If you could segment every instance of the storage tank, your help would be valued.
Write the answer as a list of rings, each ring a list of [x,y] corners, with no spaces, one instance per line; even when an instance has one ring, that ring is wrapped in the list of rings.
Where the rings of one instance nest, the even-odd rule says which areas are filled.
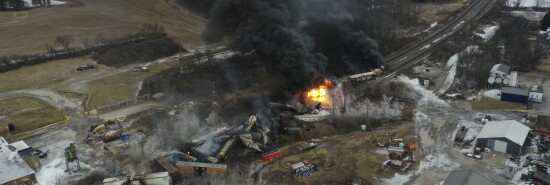
[[[508,85],[510,80],[507,78],[506,77],[503,81],[503,84]]]
[[[490,78],[489,76],[488,83],[490,83],[491,84],[495,82],[495,77],[491,76]]]
[[[501,84],[502,82],[502,78],[497,78],[499,77],[495,78],[495,82],[498,84]]]

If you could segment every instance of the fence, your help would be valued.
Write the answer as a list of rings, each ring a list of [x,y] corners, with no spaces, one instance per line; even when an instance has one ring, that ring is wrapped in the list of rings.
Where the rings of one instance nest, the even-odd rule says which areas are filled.
[[[99,114],[104,112],[108,112],[117,109],[122,108],[127,106],[136,104],[151,100],[151,96],[150,94],[146,94],[135,98],[126,100],[108,105],[100,107],[97,108],[98,115]]]

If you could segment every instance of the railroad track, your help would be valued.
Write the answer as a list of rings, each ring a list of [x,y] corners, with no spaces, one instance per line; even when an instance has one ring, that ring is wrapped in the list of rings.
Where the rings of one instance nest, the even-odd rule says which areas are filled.
[[[495,1],[496,0],[473,0],[472,4],[470,5],[463,11],[451,22],[433,34],[425,38],[423,41],[419,42],[408,48],[398,52],[385,58],[386,65],[390,67],[389,73],[376,79],[377,80],[366,81],[349,90],[356,92],[363,90],[372,85],[377,84],[387,79],[392,78],[411,68],[421,59],[429,55],[433,50],[443,43],[444,43],[455,34],[468,25],[476,21],[487,12],[491,8]]]

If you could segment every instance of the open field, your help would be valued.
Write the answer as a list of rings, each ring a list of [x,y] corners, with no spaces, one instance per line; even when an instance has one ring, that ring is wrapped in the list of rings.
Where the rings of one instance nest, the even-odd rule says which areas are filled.
[[[59,87],[57,91],[64,91],[87,95],[87,100],[83,106],[88,110],[110,104],[133,98],[135,98],[138,92],[141,87],[141,83],[144,79],[172,66],[170,64],[160,63],[149,65],[151,71],[147,72],[139,72],[129,71],[118,73],[93,80],[85,82],[81,84],[70,84],[66,86]]]
[[[507,102],[496,100],[489,98],[482,98],[478,101],[471,101],[472,108],[475,109],[479,110],[506,109],[514,109],[525,108],[526,106],[522,104]]]
[[[204,28],[205,20],[176,5],[170,1],[160,0],[126,0],[122,1],[104,0],[78,0],[78,2],[69,3],[65,6],[56,6],[48,8],[39,8],[23,11],[0,11],[0,56],[14,54],[42,53],[46,51],[45,45],[49,43],[53,45],[54,38],[59,35],[70,34],[75,36],[71,46],[82,46],[80,37],[89,34],[89,39],[94,42],[97,34],[101,34],[107,38],[121,36],[130,32],[137,32],[143,23],[157,24],[164,27],[169,36],[186,46],[197,44],[202,40],[200,36]]]
[[[306,151],[297,151],[298,143],[286,146],[283,149],[282,156],[268,165],[268,172],[264,174],[264,178],[269,182],[275,184],[292,184],[298,181],[301,184],[316,184],[316,182],[323,182],[320,184],[349,184],[353,178],[360,178],[375,185],[376,179],[385,178],[390,178],[397,172],[403,173],[396,169],[387,168],[378,172],[376,171],[384,161],[388,160],[385,148],[374,145],[371,135],[383,141],[389,140],[390,136],[384,135],[394,129],[397,133],[396,137],[403,138],[405,142],[411,142],[416,143],[414,133],[409,122],[390,129],[384,129],[384,128],[366,132],[356,131],[347,134],[332,136],[320,142],[318,147],[314,149]],[[318,171],[314,172],[310,177],[304,179],[295,177],[290,166],[295,163],[299,162],[302,160],[307,160],[318,165]],[[419,163],[417,160],[409,170],[415,170]],[[414,153],[417,159],[421,158],[417,149]]]
[[[23,67],[15,70],[9,71],[4,73],[0,73],[0,92],[5,92],[24,89],[29,89],[42,88],[54,84],[69,80],[86,79],[92,76],[97,75],[103,72],[111,71],[114,69],[101,65],[95,65],[96,69],[79,72],[75,70],[78,66],[94,63],[92,59],[88,57],[79,57],[75,58],[53,61],[36,65]]]
[[[65,114],[61,112],[54,107],[43,101],[39,99],[30,97],[15,97],[13,98],[8,98],[0,99],[0,134],[4,135],[8,132],[7,127],[8,123],[13,123],[15,126],[15,131],[12,133],[19,133],[39,128],[57,122],[62,121],[66,118]]]

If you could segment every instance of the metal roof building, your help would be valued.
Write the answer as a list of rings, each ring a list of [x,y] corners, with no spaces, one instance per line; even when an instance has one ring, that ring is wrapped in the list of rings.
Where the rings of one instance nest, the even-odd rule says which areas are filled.
[[[529,90],[527,89],[518,88],[514,87],[502,87],[501,92],[501,101],[505,101],[517,103],[521,103],[525,104],[528,102],[529,96]]]
[[[496,185],[495,183],[484,177],[472,170],[453,170],[446,179],[443,184],[444,185]]]
[[[529,127],[524,125],[517,121],[513,120],[507,120],[505,121],[492,121],[487,123],[480,132],[477,137],[477,144],[482,144],[487,147],[500,152],[511,154],[520,154],[524,143],[530,130]]]
[[[18,151],[28,148],[28,146],[23,142],[16,142],[11,145],[7,142],[4,138],[0,137],[0,184],[6,184],[10,183],[15,184],[29,184],[36,183],[35,171],[18,155]]]
[[[510,70],[510,66],[509,66],[505,64],[497,64],[493,66],[490,72],[492,73],[501,74],[508,74]]]

